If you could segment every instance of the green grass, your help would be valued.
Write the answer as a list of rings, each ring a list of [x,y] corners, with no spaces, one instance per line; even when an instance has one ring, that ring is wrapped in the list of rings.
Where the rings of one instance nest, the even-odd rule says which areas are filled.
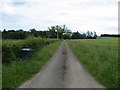
[[[97,37],[97,39],[117,39],[119,37]]]
[[[100,38],[98,39],[90,39],[68,40],[68,42],[72,50],[77,57],[83,64],[88,70],[88,72],[90,72],[92,76],[94,76],[96,80],[97,80],[102,84],[108,88],[117,88],[118,86],[118,38]]]
[[[58,41],[56,42],[55,42],[46,46],[45,46],[41,49],[37,51],[34,55],[32,59],[28,60],[20,61],[14,61],[10,64],[6,65],[3,65],[3,77],[2,77],[3,79],[2,84],[4,89],[5,88],[14,88],[18,87],[21,83],[30,78],[36,73],[40,71],[41,67],[51,58],[56,51],[59,46],[60,46],[61,42],[62,41]]]

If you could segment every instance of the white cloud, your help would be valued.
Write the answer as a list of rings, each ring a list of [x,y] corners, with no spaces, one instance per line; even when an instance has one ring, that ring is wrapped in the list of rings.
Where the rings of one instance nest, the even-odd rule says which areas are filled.
[[[48,26],[52,25],[61,24],[59,25],[65,24],[74,31],[78,31],[83,32],[89,30],[94,30],[99,33],[117,33],[118,31],[114,29],[117,28],[118,22],[117,20],[118,16],[118,6],[117,4],[118,0],[5,0],[4,3],[4,9],[3,13],[9,15],[13,15],[19,18],[20,18],[19,20],[15,22],[12,22],[14,20],[11,20],[11,23],[10,22],[8,23],[4,21],[4,25],[2,26],[10,25],[10,27],[14,27],[16,25],[25,28],[29,28],[33,27],[41,29],[47,29]],[[27,4],[17,6],[12,4],[14,2],[24,2]],[[20,17],[24,17],[23,18],[22,20]],[[110,29],[111,26],[111,31]]]

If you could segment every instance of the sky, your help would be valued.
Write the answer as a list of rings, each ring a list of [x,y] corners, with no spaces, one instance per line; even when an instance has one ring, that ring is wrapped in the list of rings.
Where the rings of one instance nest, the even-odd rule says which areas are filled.
[[[98,35],[99,34],[118,34],[118,1],[120,0],[0,0],[0,30],[7,29],[5,30],[18,29],[28,30],[34,28],[38,30],[46,30],[49,28],[48,27],[56,25],[63,25],[65,24],[72,32],[78,31],[82,33],[88,31],[96,31]]]

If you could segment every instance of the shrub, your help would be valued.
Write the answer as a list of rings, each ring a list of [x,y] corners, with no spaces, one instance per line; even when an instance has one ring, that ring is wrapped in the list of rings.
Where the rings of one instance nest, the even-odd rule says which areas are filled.
[[[20,49],[25,48],[30,48],[34,50],[32,51],[36,51],[38,48],[42,48],[44,45],[48,45],[53,42],[57,40],[56,39],[52,39],[40,38],[41,37],[38,38],[30,36],[28,37],[24,40],[9,40],[11,39],[3,40],[2,43],[2,63],[9,63],[16,60],[20,60],[23,58],[20,58],[20,52],[21,54]]]

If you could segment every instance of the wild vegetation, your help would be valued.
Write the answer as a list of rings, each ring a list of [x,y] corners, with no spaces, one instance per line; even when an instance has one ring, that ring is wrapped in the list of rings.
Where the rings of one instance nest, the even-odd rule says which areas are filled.
[[[24,52],[19,51],[23,48],[29,48],[33,49],[33,52],[37,50],[38,48],[42,48],[42,47],[51,43],[57,40],[55,39],[51,39],[39,38],[41,37],[38,38],[30,36],[29,37],[23,40],[10,40],[8,39],[2,40],[2,63],[9,63],[16,60],[21,60],[25,57],[21,54],[24,53]]]
[[[68,40],[69,44],[72,49],[74,53],[77,57],[94,77],[101,83],[104,85],[109,88],[118,88],[118,38],[107,38],[103,37],[105,38],[100,38],[92,40],[88,39],[84,40],[83,39],[77,40]]]
[[[7,40],[3,41],[4,48],[3,55],[4,55],[3,59],[3,63],[2,68],[3,68],[2,73],[3,74],[2,79],[3,77],[2,82],[2,87],[5,88],[13,88],[17,87],[23,82],[27,79],[34,75],[35,73],[39,72],[41,68],[47,61],[55,52],[61,43],[61,41],[58,41],[53,39],[51,40],[52,39],[47,39],[39,38],[31,37],[33,38],[29,38],[25,40]],[[24,48],[22,47],[28,47],[33,49],[34,50],[32,54],[33,55],[26,58],[20,58],[18,53],[20,48]],[[26,54],[23,55],[26,56]],[[55,43],[52,43],[53,42]]]

